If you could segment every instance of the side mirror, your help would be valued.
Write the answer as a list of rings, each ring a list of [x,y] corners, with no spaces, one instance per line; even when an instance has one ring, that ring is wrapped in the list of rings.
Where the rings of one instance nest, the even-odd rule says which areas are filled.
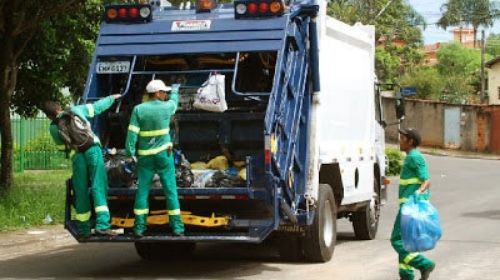
[[[396,116],[398,120],[400,120],[404,119],[405,115],[405,106],[404,97],[400,96],[399,95],[396,99],[395,108],[396,112]]]

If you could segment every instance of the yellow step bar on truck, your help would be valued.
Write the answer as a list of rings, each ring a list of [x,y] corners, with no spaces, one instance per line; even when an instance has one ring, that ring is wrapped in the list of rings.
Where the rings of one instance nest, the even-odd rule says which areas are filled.
[[[198,216],[194,215],[190,212],[181,211],[181,216],[182,220],[185,225],[189,225],[214,228],[212,227],[220,227],[229,225],[230,218],[227,216],[216,217],[214,212],[211,217]],[[148,225],[161,225],[168,224],[169,218],[166,210],[160,210],[156,211],[151,211],[147,219]],[[112,225],[122,228],[132,228],[134,225],[134,218],[130,218],[112,217],[111,222]]]

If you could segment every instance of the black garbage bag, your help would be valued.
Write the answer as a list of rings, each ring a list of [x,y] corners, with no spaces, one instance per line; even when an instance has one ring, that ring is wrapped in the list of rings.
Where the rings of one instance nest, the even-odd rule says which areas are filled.
[[[194,175],[192,171],[191,170],[191,166],[188,160],[186,159],[181,150],[175,150],[174,160],[176,168],[176,174],[177,186],[180,188],[188,188],[192,186],[194,182]]]
[[[216,171],[208,181],[205,187],[211,188],[224,187],[228,188],[229,187],[237,187],[244,186],[246,182],[246,181],[239,177],[240,176],[234,175],[229,172],[221,171]]]
[[[136,185],[137,175],[137,167],[135,162],[130,158],[125,155],[124,151],[118,151],[111,153],[108,150],[105,155],[105,167],[107,172],[108,178],[108,182],[109,186],[114,188],[125,187],[132,187]]]

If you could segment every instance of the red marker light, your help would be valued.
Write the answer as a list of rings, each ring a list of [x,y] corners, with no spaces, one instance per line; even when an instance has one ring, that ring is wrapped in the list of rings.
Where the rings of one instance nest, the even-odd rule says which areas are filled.
[[[129,11],[129,13],[130,17],[135,18],[139,15],[139,9],[134,7],[135,8],[131,8]]]
[[[118,10],[118,14],[120,18],[124,18],[127,17],[127,9],[125,8],[121,8]]]
[[[249,3],[247,6],[248,13],[253,15],[257,13],[258,7],[256,3]]]
[[[264,158],[264,163],[267,165],[271,164],[271,159],[272,155],[270,150],[266,149],[265,151]]]
[[[259,12],[263,14],[268,12],[269,10],[269,4],[264,2],[261,2],[259,5]]]

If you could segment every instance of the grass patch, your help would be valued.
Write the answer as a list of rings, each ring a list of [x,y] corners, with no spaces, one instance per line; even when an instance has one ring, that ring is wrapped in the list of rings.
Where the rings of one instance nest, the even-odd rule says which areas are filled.
[[[51,224],[62,224],[64,220],[65,188],[65,180],[71,176],[71,170],[67,170],[33,171],[26,171],[23,173],[15,174],[15,181],[13,186],[9,192],[0,198],[0,231],[4,231],[25,228],[33,226],[43,225],[45,217],[49,214],[53,221]]]

